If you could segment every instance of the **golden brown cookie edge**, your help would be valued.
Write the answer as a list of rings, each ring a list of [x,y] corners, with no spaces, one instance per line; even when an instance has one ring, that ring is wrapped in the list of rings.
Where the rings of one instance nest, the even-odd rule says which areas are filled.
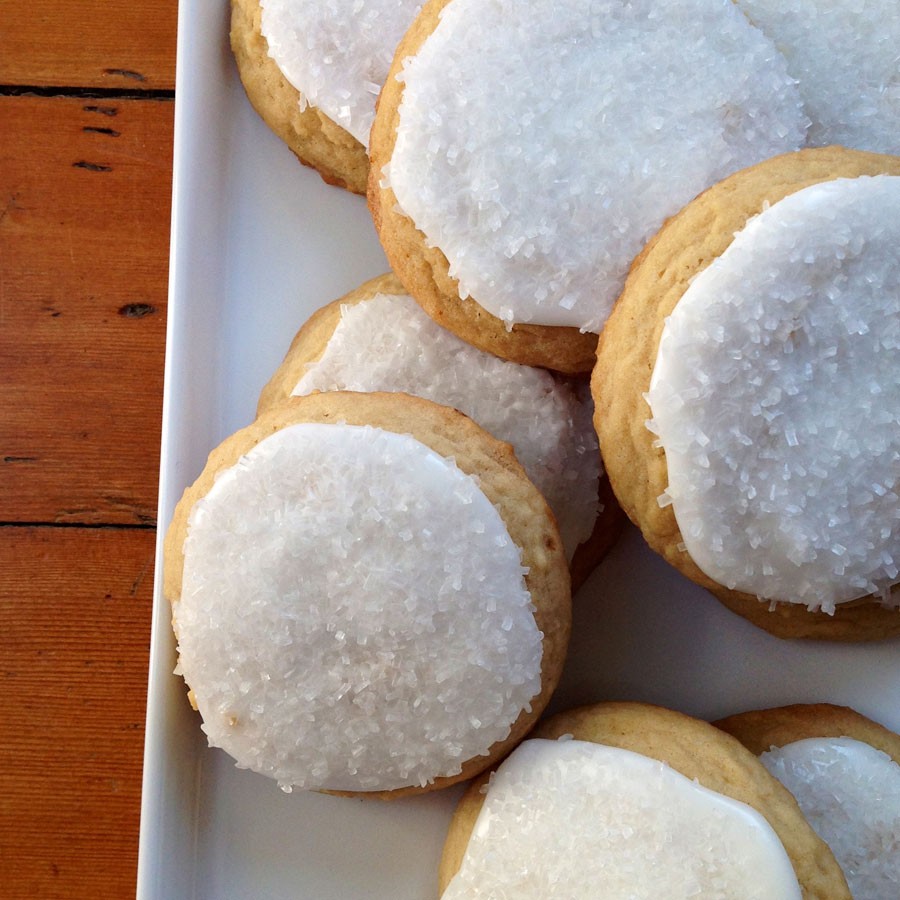
[[[607,473],[622,509],[642,533],[648,544],[679,571],[714,594],[727,608],[777,637],[869,642],[900,634],[900,614],[870,598],[839,605],[833,616],[790,603],[770,604],[744,592],[730,590],[703,574],[684,549],[672,507],[660,508],[657,501],[668,483],[664,451],[653,446],[654,437],[644,426],[651,413],[643,398],[649,384],[664,323],[693,278],[722,253],[749,218],[786,196],[810,185],[835,178],[900,172],[900,158],[837,147],[828,147],[783,154],[738,172],[703,192],[664,224],[633,263],[625,285],[600,336],[596,364],[592,376],[596,428]]]
[[[733,715],[712,723],[736,738],[753,753],[758,756],[774,747],[782,747],[790,743],[810,738],[833,738],[848,737],[868,744],[885,753],[900,765],[900,736],[851,708],[827,703],[797,704],[766,709],[753,710]]]

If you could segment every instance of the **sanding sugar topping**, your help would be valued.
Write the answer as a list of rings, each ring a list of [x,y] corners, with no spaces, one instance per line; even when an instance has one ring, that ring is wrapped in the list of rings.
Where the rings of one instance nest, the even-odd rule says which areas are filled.
[[[306,0],[262,0],[261,32],[267,40],[270,54],[288,81],[301,93],[303,100],[318,108],[367,147],[377,97],[386,79],[396,46],[423,4],[409,0],[328,0],[321,2]]]
[[[737,0],[738,5],[759,28],[774,41],[787,58],[789,71],[798,81],[806,112],[812,121],[808,137],[809,146],[839,145],[900,155],[900,65],[897,60],[900,43],[900,4],[895,0],[754,0]]]
[[[878,591],[889,604],[888,587],[897,582],[900,563],[900,312],[900,176],[830,181],[795,193],[751,220],[726,251],[692,282],[665,325],[648,396],[654,419],[649,424],[665,450],[670,485],[659,503],[671,503],[688,552],[700,568],[719,583],[767,598],[791,601],[831,611],[836,603]]]
[[[791,863],[778,837],[763,816],[750,807],[705,788],[658,761],[632,752],[577,740],[558,741],[530,740],[521,745],[494,774],[460,869],[441,899],[492,898],[591,900],[678,900],[701,897],[705,900],[791,900],[802,897]]]
[[[410,297],[378,294],[370,300],[341,308],[341,319],[322,357],[311,365],[292,393],[301,395],[319,390],[404,391],[463,411],[496,437],[513,445],[517,457],[554,512],[569,557],[592,532],[598,508],[599,451],[592,423],[592,405],[589,392],[544,370],[512,363],[478,350],[436,324]]]
[[[774,45],[751,25],[730,0],[567,0],[537,0],[524,9],[512,0],[454,0],[443,11],[439,26],[403,70],[404,89],[395,151],[384,173],[401,209],[447,258],[462,297],[470,296],[502,321],[574,326],[596,332],[605,321],[633,257],[662,221],[715,181],[743,167],[802,145],[806,123],[797,89]]]
[[[762,754],[761,761],[795,796],[801,809],[815,830],[830,847],[846,876],[854,900],[884,900],[900,896],[900,766],[886,754],[865,743],[847,738],[817,738],[798,741]]]
[[[195,695],[210,743],[226,749],[240,765],[271,776],[284,786],[377,791],[424,783],[459,772],[464,761],[487,753],[540,691],[541,641],[517,549],[499,515],[471,477],[411,437],[360,426],[303,424],[276,431],[220,476],[206,497],[196,504],[189,519],[182,597],[175,607],[182,671]]]

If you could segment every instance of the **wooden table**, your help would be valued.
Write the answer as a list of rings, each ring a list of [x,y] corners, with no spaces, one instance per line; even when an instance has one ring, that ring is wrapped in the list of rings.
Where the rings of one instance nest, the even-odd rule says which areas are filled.
[[[0,505],[0,898],[127,898],[135,892],[164,354],[177,0],[0,0]]]

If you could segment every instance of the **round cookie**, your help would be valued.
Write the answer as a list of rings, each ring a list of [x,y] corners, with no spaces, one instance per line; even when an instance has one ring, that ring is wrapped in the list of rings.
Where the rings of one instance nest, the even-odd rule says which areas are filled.
[[[842,874],[827,846],[813,832],[791,796],[739,742],[708,724],[676,712],[640,703],[601,703],[555,715],[541,724],[531,735],[537,738],[557,739],[567,734],[577,739],[629,750],[660,761],[704,787],[751,806],[765,817],[780,839],[792,863],[805,899],[829,900],[851,897]],[[442,892],[459,869],[482,804],[488,776],[483,775],[471,785],[461,800],[450,826],[439,870],[440,888]]]
[[[815,829],[828,844],[842,866],[855,900],[881,900],[896,893],[900,870],[897,863],[896,846],[900,812],[900,737],[851,709],[827,704],[801,705],[739,713],[714,724],[741,740],[794,795]]]
[[[413,303],[394,274],[377,277],[317,311],[297,333],[286,356],[260,395],[258,415],[295,394],[307,394],[317,390],[405,391],[461,410],[500,439],[510,442],[522,464],[555,513],[572,570],[574,591],[580,586],[616,540],[624,520],[600,465],[584,382],[567,381],[542,370],[528,369],[477,350],[435,324]],[[340,354],[322,359],[342,320]],[[370,311],[362,307],[355,314],[348,308],[374,300]]]
[[[665,217],[718,178],[772,154],[801,146],[806,123],[795,88],[774,46],[730,5],[689,0],[654,16],[641,5],[530,7],[525,17],[497,5],[436,0],[426,5],[400,44],[382,94],[371,136],[369,205],[387,257],[408,291],[434,319],[472,344],[508,359],[572,374],[591,369],[595,337],[624,278],[629,261]],[[678,101],[690,91],[694,128],[687,128],[671,95],[678,82]],[[635,93],[652,108],[645,121],[635,117]],[[687,58],[692,63],[673,75],[666,67]],[[726,84],[714,99],[704,91]],[[573,79],[582,90],[567,98]],[[760,120],[770,115],[776,120],[761,128]],[[635,35],[633,44],[619,38],[624,33]],[[635,77],[622,80],[625,66]]]
[[[304,105],[301,95],[287,80],[269,54],[268,44],[260,29],[262,11],[259,0],[231,0],[231,45],[241,79],[250,102],[269,127],[283,140],[302,163],[316,169],[327,183],[342,187],[358,194],[365,194],[369,168],[369,161],[364,145],[317,108]]]
[[[595,422],[611,484],[626,514],[641,529],[649,545],[684,574],[713,593],[727,607],[777,636],[846,640],[873,640],[900,633],[900,614],[870,597],[839,603],[832,615],[790,602],[760,602],[754,595],[727,588],[703,573],[687,552],[671,506],[658,503],[669,483],[665,454],[645,424],[650,412],[643,396],[649,391],[660,340],[667,319],[695,277],[723,253],[746,223],[763,209],[804,188],[833,179],[900,173],[899,158],[832,147],[786,154],[737,173],[702,194],[664,226],[635,261],[622,294],[601,336],[592,384],[596,407]]]
[[[381,780],[381,772],[359,772],[359,783],[367,785],[361,791],[346,784],[346,776],[356,778],[349,761],[340,784],[327,783],[327,776],[312,776],[307,788],[333,790],[339,793],[359,793],[362,796],[394,797],[436,789],[472,776],[509,751],[532,726],[545,706],[559,678],[568,644],[571,615],[568,571],[554,521],[541,495],[532,486],[507,445],[493,438],[458,412],[420,399],[398,394],[352,394],[338,392],[293,399],[262,416],[254,423],[226,440],[211,454],[205,469],[178,504],[166,535],[163,591],[173,608],[173,624],[180,643],[180,664],[188,682],[193,670],[202,671],[208,629],[221,631],[225,626],[216,612],[214,615],[206,610],[219,608],[223,601],[204,595],[211,589],[205,586],[216,583],[209,577],[209,566],[201,577],[192,572],[192,591],[201,597],[191,608],[183,608],[185,600],[182,595],[187,566],[197,564],[185,557],[186,542],[192,539],[193,530],[202,516],[209,522],[211,514],[208,500],[226,482],[228,487],[237,480],[245,477],[241,470],[247,470],[254,454],[270,445],[273,438],[280,437],[276,452],[283,453],[284,437],[299,427],[304,432],[335,428],[335,433],[364,432],[379,437],[401,436],[427,456],[436,454],[444,460],[440,468],[445,466],[457,474],[454,477],[470,483],[477,477],[477,485],[473,499],[478,501],[476,508],[487,507],[488,515],[497,514],[511,549],[515,549],[516,570],[532,612],[533,626],[538,637],[539,671],[536,674],[539,689],[519,707],[513,721],[470,723],[467,718],[459,728],[459,742],[464,743],[464,735],[483,726],[504,729],[506,736],[496,740],[486,749],[486,753],[463,760],[455,773],[420,779],[419,783],[403,784],[382,790],[368,786]],[[307,728],[309,708],[295,709],[296,702],[305,702],[303,667],[308,653],[302,632],[299,632],[300,649],[292,654],[278,649],[282,632],[293,634],[294,620],[302,621],[311,617],[302,613],[304,603],[311,604],[311,610],[321,609],[325,602],[338,602],[338,610],[354,608],[346,605],[362,597],[362,605],[343,626],[340,620],[326,623],[325,634],[314,635],[316,641],[328,643],[328,634],[333,634],[335,650],[327,650],[329,659],[336,659],[335,677],[346,678],[348,687],[334,686],[335,694],[327,682],[316,686],[315,704],[323,695],[331,706],[343,704],[341,716],[351,716],[345,722],[326,711],[323,714],[319,705],[313,708],[326,717],[314,728],[316,739],[327,730],[352,747],[361,747],[367,753],[370,746],[385,744],[392,760],[398,754],[408,753],[406,747],[394,748],[391,741],[394,734],[403,735],[400,720],[379,724],[378,715],[396,714],[398,708],[415,724],[415,709],[428,695],[425,692],[442,682],[451,685],[455,670],[474,664],[481,671],[477,656],[469,659],[465,644],[455,648],[462,655],[459,658],[450,653],[455,644],[442,628],[455,628],[458,633],[471,626],[452,620],[452,608],[469,608],[459,605],[459,600],[475,605],[471,625],[476,631],[497,627],[496,638],[489,649],[482,651],[488,655],[501,651],[500,659],[515,658],[519,651],[507,646],[506,626],[523,629],[509,618],[494,625],[480,624],[485,601],[481,589],[471,592],[471,598],[458,598],[459,583],[451,568],[450,573],[442,578],[454,580],[445,584],[436,600],[438,604],[432,613],[428,596],[420,597],[410,589],[404,594],[402,572],[394,572],[396,558],[392,549],[389,561],[369,551],[374,541],[354,537],[356,525],[339,526],[340,530],[322,546],[311,544],[307,551],[305,532],[296,525],[281,531],[284,548],[276,547],[277,558],[290,562],[291,559],[305,560],[311,554],[318,574],[314,575],[327,587],[320,601],[299,596],[291,600],[292,592],[297,593],[295,588],[276,587],[278,611],[273,614],[270,607],[253,599],[259,592],[253,591],[246,615],[251,617],[254,629],[266,625],[267,617],[275,616],[275,638],[269,633],[252,639],[249,665],[264,689],[248,683],[225,687],[226,699],[211,711],[204,706],[204,698],[197,684],[191,684],[192,701],[200,708],[209,728],[213,718],[215,727],[228,736],[235,729],[239,740],[244,730],[252,732],[258,720],[268,727],[265,716],[273,715],[266,702],[275,703],[274,715],[287,715],[291,728]],[[427,666],[435,669],[431,675],[419,673],[425,688],[416,688],[415,674],[404,670],[404,640],[414,648],[417,642],[437,645],[428,652],[432,654]],[[281,575],[284,566],[265,562],[259,549],[249,555],[238,545],[240,564],[248,567],[254,577],[261,566],[263,578],[294,577]],[[434,558],[418,548],[428,546],[429,537],[391,532],[389,547],[399,546],[398,541],[409,542],[405,557],[416,560]],[[277,778],[285,787],[302,782],[284,776],[285,766],[277,760],[254,766],[256,750],[247,751],[251,758],[238,761]],[[381,534],[386,526],[379,523],[392,520],[383,516],[393,514],[383,505],[379,514],[377,494],[369,501],[369,534]],[[231,581],[237,581],[236,572],[228,569],[232,556],[218,550],[214,551],[219,564],[211,569],[215,578],[221,569],[226,592],[245,589],[229,587]],[[354,683],[354,670],[342,669],[360,655],[374,674],[369,685],[358,688]],[[194,634],[190,637],[195,658],[190,662],[184,654],[188,636],[183,632],[186,611],[195,618],[194,608],[200,608]],[[524,673],[523,664],[509,662],[509,676],[505,671],[487,676],[502,684],[504,677],[518,680],[523,686],[531,683]],[[441,755],[451,751],[443,745],[454,743],[451,737],[424,739],[405,718],[401,724],[409,726],[425,747],[439,746]],[[235,525],[229,526],[240,537],[242,529],[259,527],[243,503]],[[307,501],[298,502],[297,497],[286,498],[284,507],[275,514],[284,522],[297,523],[291,518],[291,507],[303,506]],[[467,702],[451,693],[427,699],[443,705],[441,708],[454,709]],[[415,615],[420,637],[404,638],[404,622]],[[245,703],[241,714],[235,714],[231,708],[231,696],[236,704],[247,686],[251,698]],[[486,554],[492,565],[509,552],[497,545]],[[487,533],[487,541],[496,529],[488,521],[487,529],[471,521],[472,534]],[[472,577],[484,584],[477,572],[462,571],[461,584],[466,591]],[[263,734],[276,753],[281,753],[285,745],[277,733],[272,741]],[[275,701],[266,700],[269,685],[273,680],[280,681]],[[211,697],[223,693],[220,691],[221,680],[232,676],[215,676],[214,688],[207,688]],[[371,578],[377,596],[366,600],[365,587]],[[231,659],[236,670],[241,658],[237,651],[227,651],[226,659]],[[368,738],[361,743],[355,732],[345,730],[364,727]],[[390,691],[394,705],[382,699],[379,691]],[[309,487],[313,491],[312,497],[322,493],[314,478]],[[289,669],[282,677],[275,675],[289,663],[300,675]],[[409,481],[410,474],[403,470],[397,485]],[[356,632],[360,650],[347,643]],[[510,682],[509,696],[518,696],[515,681]],[[427,463],[426,471],[436,476],[435,462]],[[362,459],[357,453],[354,468],[362,470]],[[241,606],[236,597],[227,601],[239,611]],[[464,511],[473,502],[460,495]],[[263,523],[264,529],[272,530],[268,513]],[[285,738],[288,748],[294,746],[294,737]],[[315,777],[325,777],[326,783],[314,784]],[[408,499],[395,501],[405,510]],[[329,503],[329,508],[342,508],[344,504]],[[387,502],[398,490],[393,488],[387,495]],[[397,656],[393,664],[383,655]],[[222,532],[222,541],[230,540],[228,533]],[[387,566],[384,577],[379,574],[380,567]],[[303,577],[305,563],[296,571]],[[351,560],[340,565],[334,559]],[[290,648],[295,639],[287,640],[286,647]],[[347,703],[351,703],[350,714],[346,712]],[[202,528],[209,532],[209,525],[203,523]],[[249,724],[246,726],[241,716],[246,716]],[[373,631],[372,619],[379,630]],[[373,646],[372,655],[365,646]],[[264,489],[267,494],[273,493],[269,487]],[[484,622],[493,621],[487,614]],[[490,573],[484,573],[491,584]],[[506,610],[509,604],[497,607]],[[365,632],[374,635],[365,639]],[[379,737],[379,728],[386,732]],[[217,543],[217,533],[211,535]],[[393,603],[385,605],[389,597]],[[450,625],[442,625],[446,618]],[[379,486],[375,490],[384,493]]]

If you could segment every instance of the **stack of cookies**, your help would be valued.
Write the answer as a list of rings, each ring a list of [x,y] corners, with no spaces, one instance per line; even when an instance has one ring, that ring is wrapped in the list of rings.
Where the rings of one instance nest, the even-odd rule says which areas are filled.
[[[323,308],[301,328],[262,393],[256,420],[212,452],[206,469],[185,493],[167,535],[165,589],[172,606],[182,671],[210,741],[239,763],[291,787],[383,797],[428,791],[495,769],[465,794],[446,843],[440,889],[445,897],[592,897],[592,885],[610,884],[610,896],[893,897],[900,882],[898,738],[847,710],[821,705],[733,717],[717,727],[647,704],[603,703],[538,722],[564,669],[572,598],[615,541],[624,511],[654,550],[730,609],[780,638],[873,641],[900,634],[900,96],[895,61],[900,17],[884,11],[813,2],[821,14],[811,21],[766,0],[432,0],[426,4],[233,0],[232,45],[250,101],[301,160],[328,181],[366,196],[391,271]],[[809,798],[821,769],[828,784],[852,806],[870,797],[860,784],[833,788],[852,769],[888,797],[883,823],[838,825]],[[846,66],[832,65],[825,48],[849,33]]]

